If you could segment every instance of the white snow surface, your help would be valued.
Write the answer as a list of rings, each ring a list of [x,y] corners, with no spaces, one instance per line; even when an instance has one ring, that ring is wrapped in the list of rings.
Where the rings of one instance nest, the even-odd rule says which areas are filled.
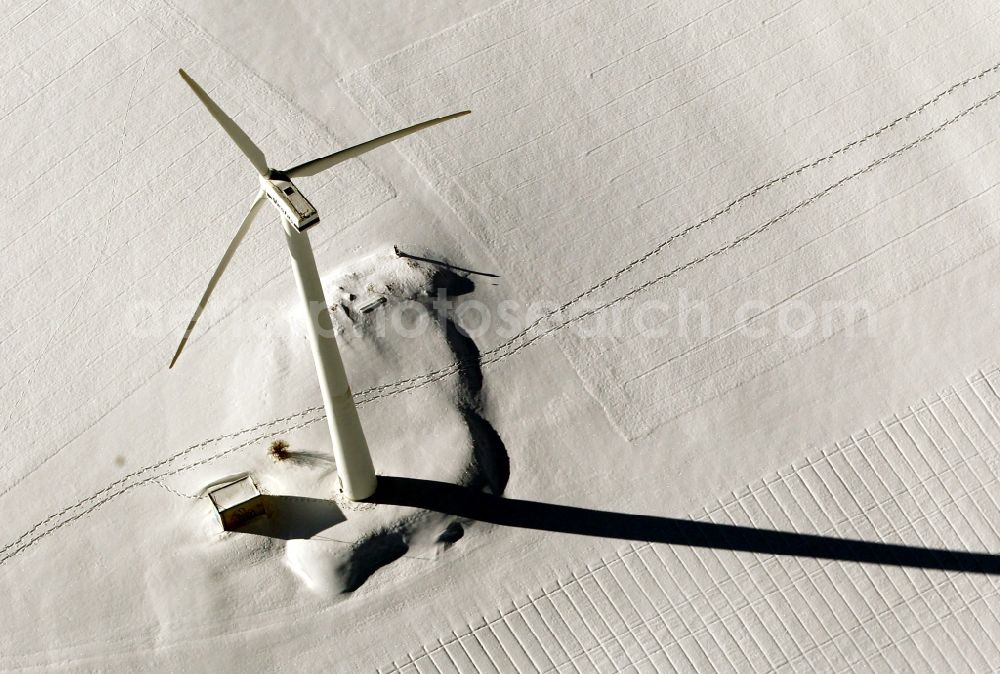
[[[0,589],[3,595],[0,665],[4,670],[382,672],[989,671],[1000,661],[997,575],[700,546],[698,540],[668,543],[610,530],[567,533],[549,506],[574,506],[579,529],[618,513],[964,551],[1000,553],[1000,403],[998,269],[1000,22],[995,3],[858,0],[647,1],[473,0],[390,3],[9,0],[0,16],[2,180],[0,375]],[[194,304],[257,188],[253,170],[177,76],[185,67],[281,168],[429,117],[472,108],[469,115],[297,183],[323,216],[311,235],[376,468],[385,485],[419,483],[431,494],[467,494],[471,503],[528,503],[515,526],[469,518],[458,498],[435,513],[411,504],[349,503],[337,494],[320,397],[277,216],[266,208],[224,277],[176,368],[166,367]],[[275,507],[255,531],[223,531],[204,488],[247,472]],[[405,306],[428,323],[417,337],[379,323]],[[474,331],[471,308],[508,323]],[[267,446],[287,441],[292,458],[275,462]]]

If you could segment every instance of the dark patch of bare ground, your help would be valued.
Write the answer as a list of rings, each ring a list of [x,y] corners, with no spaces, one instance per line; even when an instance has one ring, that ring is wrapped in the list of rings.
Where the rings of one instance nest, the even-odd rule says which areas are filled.
[[[450,318],[442,316],[445,337],[459,367],[459,411],[470,436],[472,452],[461,487],[496,496],[502,495],[510,476],[510,460],[502,439],[481,411],[484,379],[481,366],[481,353],[475,341]],[[337,571],[342,583],[342,592],[350,593],[362,586],[374,572],[408,553],[411,536],[418,528],[427,527],[429,519],[441,519],[438,513],[424,511],[390,527],[373,533],[355,544],[350,554]],[[440,289],[449,299],[470,293],[475,289],[475,283],[465,275],[457,273],[450,266],[436,270],[432,285],[434,296]],[[435,542],[443,548],[449,547],[461,539],[472,520],[460,517],[445,519]]]

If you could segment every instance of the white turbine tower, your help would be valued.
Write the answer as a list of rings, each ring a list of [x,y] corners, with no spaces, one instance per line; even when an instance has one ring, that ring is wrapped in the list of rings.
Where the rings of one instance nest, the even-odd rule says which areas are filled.
[[[181,69],[180,75],[259,173],[260,188],[215,271],[188,325],[170,364],[174,366],[217,283],[246,234],[265,197],[277,208],[282,218],[294,274],[307,317],[307,326],[331,436],[333,452],[345,497],[359,501],[374,493],[376,484],[374,468],[332,327],[332,321],[306,229],[320,222],[317,211],[293,184],[291,179],[315,174],[414,132],[470,112],[465,111],[423,122],[285,170],[276,170],[267,165],[264,154],[235,122],[222,111],[200,86]]]

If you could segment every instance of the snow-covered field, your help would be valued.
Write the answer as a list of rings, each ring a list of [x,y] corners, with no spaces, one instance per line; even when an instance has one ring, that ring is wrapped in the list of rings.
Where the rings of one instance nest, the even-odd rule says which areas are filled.
[[[0,17],[2,180],[0,376],[0,592],[0,668],[132,671],[992,671],[1000,660],[1000,528],[1000,310],[998,306],[1000,21],[995,2],[784,0],[705,2],[473,0],[390,3],[8,0]],[[297,183],[323,215],[312,237],[381,485],[369,504],[339,498],[322,408],[278,217],[266,209],[229,269],[176,368],[166,366],[208,277],[255,193],[255,173],[176,74],[188,70],[281,167],[424,119],[468,108],[474,113]],[[270,517],[240,532],[223,532],[203,491],[213,481],[250,471],[269,500]],[[292,456],[277,463],[267,454],[273,440],[287,441]]]

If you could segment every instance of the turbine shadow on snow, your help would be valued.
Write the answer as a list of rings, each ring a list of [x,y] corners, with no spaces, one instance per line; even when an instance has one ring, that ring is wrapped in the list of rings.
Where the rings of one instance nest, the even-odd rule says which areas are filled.
[[[488,523],[546,531],[616,539],[788,556],[793,556],[936,570],[990,574],[1000,574],[1000,555],[865,541],[656,516],[620,513],[508,498],[453,484],[430,480],[379,475],[376,493],[367,500],[374,503],[414,507]]]

